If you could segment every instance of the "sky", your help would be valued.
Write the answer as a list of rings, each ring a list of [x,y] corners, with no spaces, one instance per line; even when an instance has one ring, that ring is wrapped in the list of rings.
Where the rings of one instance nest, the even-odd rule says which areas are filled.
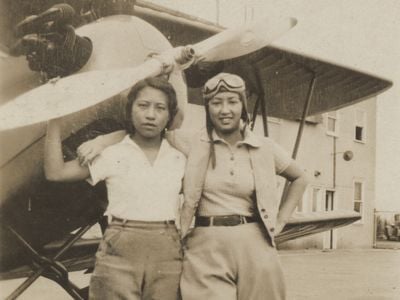
[[[292,16],[298,20],[298,24],[283,36],[271,44],[272,45],[348,67],[393,81],[393,87],[377,97],[376,200],[376,210],[393,210],[400,211],[400,199],[398,187],[400,183],[400,29],[400,1],[394,0],[254,0],[204,0],[200,1],[190,0],[151,0],[154,2],[213,22],[217,22],[226,27],[238,26],[253,19],[257,19],[273,15]],[[217,18],[217,4],[219,13]]]

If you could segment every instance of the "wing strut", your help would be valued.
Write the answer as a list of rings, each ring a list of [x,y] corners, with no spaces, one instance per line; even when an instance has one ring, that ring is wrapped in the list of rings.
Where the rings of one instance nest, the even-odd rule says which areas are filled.
[[[269,136],[267,118],[267,114],[266,101],[264,89],[262,88],[261,73],[259,69],[260,68],[256,68],[255,77],[256,75],[257,84],[260,88],[260,101],[262,118],[264,134],[264,136],[268,137]]]
[[[308,68],[305,69],[313,74],[313,75],[312,79],[310,83],[307,98],[305,102],[301,120],[300,121],[299,127],[295,143],[292,154],[292,159],[296,159],[302,136],[307,115],[308,115],[312,97],[314,93],[315,86],[317,77],[315,72],[312,70]],[[286,180],[284,188],[282,194],[280,207],[285,202],[287,195],[289,184],[288,180]]]
[[[58,260],[68,250],[91,228],[93,224],[90,224],[82,227],[66,241],[54,257],[50,258],[40,255],[23,237],[10,226],[8,228],[17,238],[29,253],[32,257],[33,262],[33,266],[36,266],[34,273],[30,276],[10,295],[5,299],[10,300],[17,299],[33,282],[41,276],[44,276],[58,283],[74,299],[84,300],[85,298],[79,288],[68,279],[68,271]]]
[[[258,95],[254,106],[254,107],[252,115],[252,118],[250,127],[251,131],[253,131],[255,126],[255,123],[256,119],[259,106],[261,97],[259,96]]]
[[[255,125],[256,118],[258,110],[260,106],[261,111],[263,127],[264,132],[264,136],[267,137],[269,136],[268,128],[267,115],[266,101],[265,94],[261,78],[261,73],[260,69],[254,66],[253,69],[254,74],[255,74],[257,89],[259,91],[257,99],[253,110],[251,126],[251,130],[253,130]]]

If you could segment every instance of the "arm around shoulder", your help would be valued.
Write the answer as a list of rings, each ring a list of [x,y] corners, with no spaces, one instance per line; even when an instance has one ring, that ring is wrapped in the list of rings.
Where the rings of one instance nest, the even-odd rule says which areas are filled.
[[[127,133],[125,130],[121,130],[113,132],[107,134],[98,136],[92,140],[87,141],[80,145],[77,150],[78,157],[81,165],[86,165],[95,159],[106,147],[110,146],[119,142],[124,138]]]
[[[190,150],[192,141],[193,141],[193,136],[196,134],[191,130],[175,129],[177,130],[168,131],[166,135],[166,138],[171,145],[175,148],[181,152],[186,156],[187,156]]]

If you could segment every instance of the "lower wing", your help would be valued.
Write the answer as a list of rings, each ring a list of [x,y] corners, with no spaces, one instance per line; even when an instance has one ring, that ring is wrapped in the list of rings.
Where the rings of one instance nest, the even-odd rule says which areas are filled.
[[[275,242],[280,243],[291,240],[310,235],[326,231],[347,225],[361,219],[361,214],[351,211],[325,211],[323,212],[299,213],[294,214],[284,228],[282,232],[275,237]]]

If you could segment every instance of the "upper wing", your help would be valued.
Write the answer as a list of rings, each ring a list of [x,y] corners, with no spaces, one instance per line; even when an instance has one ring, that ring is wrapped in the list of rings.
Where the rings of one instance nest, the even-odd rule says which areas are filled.
[[[244,78],[249,91],[258,95],[264,95],[268,116],[292,120],[300,119],[302,114],[309,90],[310,84],[314,75],[316,79],[308,115],[314,115],[348,106],[376,95],[383,92],[392,86],[391,81],[338,65],[273,47],[268,46],[247,55],[226,61],[222,64],[216,64],[202,68],[188,70],[186,74],[188,83],[194,87],[188,101],[194,104],[202,104],[201,94],[197,90],[201,85],[211,74],[223,71],[237,74]],[[254,103],[250,101],[248,109],[253,110]]]
[[[316,80],[310,106],[309,115],[314,115],[348,106],[381,93],[392,86],[392,82],[375,76],[351,69],[345,66],[341,66],[314,58],[271,47],[266,47],[244,57],[231,60],[226,62],[227,67],[237,71],[253,69],[253,74],[248,78],[252,81],[251,86],[255,88],[255,93],[261,87],[265,97],[268,115],[275,117],[293,120],[300,119],[307,97],[311,81],[314,75]],[[258,76],[262,85],[256,85],[257,76]],[[247,77],[242,71],[242,76]]]
[[[289,51],[268,46],[253,53],[227,61],[222,64],[217,63],[205,67],[200,71],[194,67],[186,72],[187,84],[193,88],[189,90],[189,103],[198,104],[203,104],[199,89],[206,79],[218,72],[223,71],[235,73],[245,78],[247,85],[252,92],[258,93],[263,92],[265,98],[268,115],[275,117],[293,120],[300,119],[307,96],[310,83],[315,73],[316,79],[315,88],[308,115],[314,115],[348,106],[376,95],[383,92],[392,86],[391,81],[344,66],[299,54]],[[136,10],[137,15],[149,22],[159,29],[164,35],[168,37],[173,45],[189,44],[198,42],[224,29],[212,23],[151,4],[145,4],[138,0]],[[253,109],[254,103],[249,103],[249,108]]]

